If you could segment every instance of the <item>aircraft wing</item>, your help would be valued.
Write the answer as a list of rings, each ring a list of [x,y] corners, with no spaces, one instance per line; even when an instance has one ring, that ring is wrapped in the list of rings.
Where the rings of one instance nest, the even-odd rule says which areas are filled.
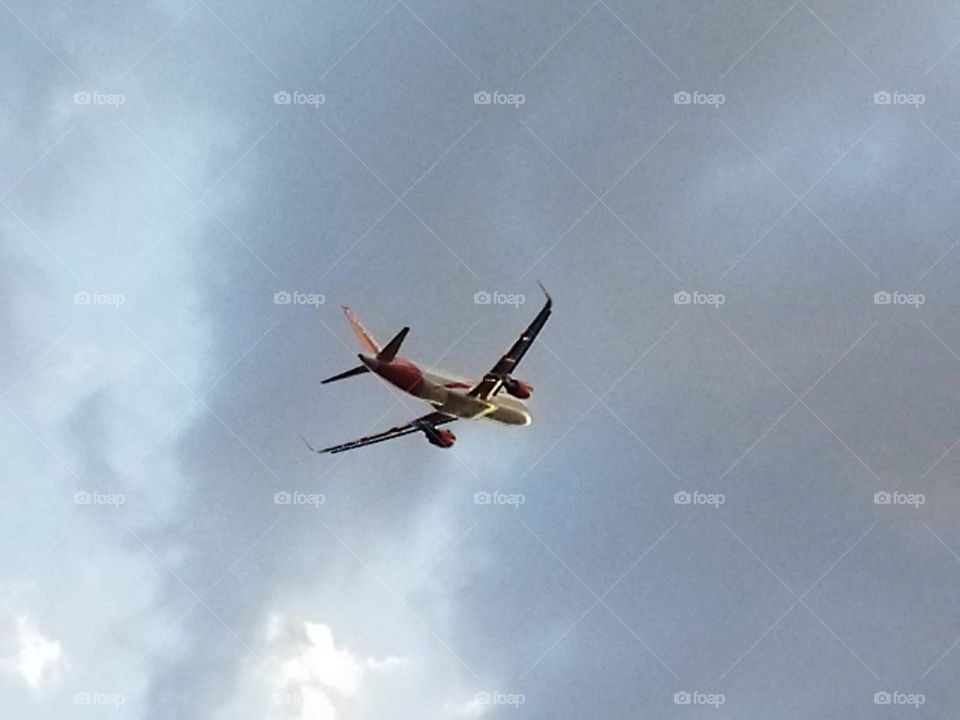
[[[486,399],[496,395],[501,389],[506,378],[511,375],[517,365],[532,345],[540,331],[547,321],[552,311],[552,299],[541,284],[546,300],[545,304],[533,321],[524,331],[508,351],[484,377],[476,386],[469,391],[468,395]]]
[[[403,425],[399,425],[384,431],[341,444],[321,449],[314,448],[303,438],[304,442],[311,451],[319,454],[328,453],[334,454],[374,444],[417,432],[426,431],[440,425],[452,422],[458,417],[439,412],[433,412],[428,414]]]

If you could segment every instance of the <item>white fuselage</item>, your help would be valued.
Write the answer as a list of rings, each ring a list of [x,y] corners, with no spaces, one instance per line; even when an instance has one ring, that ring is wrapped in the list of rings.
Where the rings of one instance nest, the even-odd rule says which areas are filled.
[[[486,400],[466,394],[474,384],[423,371],[409,361],[398,357],[388,362],[381,362],[373,358],[361,355],[361,360],[372,371],[391,384],[409,394],[430,403],[436,410],[465,419],[476,419],[485,418],[506,424],[519,425],[529,425],[532,419],[523,402],[506,394],[494,396]]]
[[[468,390],[472,385],[425,372],[425,380],[430,389],[431,396],[428,400],[437,410],[465,418],[487,418],[501,423],[517,425],[530,425],[532,418],[523,402],[516,398],[505,394],[495,396],[485,400],[467,395]]]

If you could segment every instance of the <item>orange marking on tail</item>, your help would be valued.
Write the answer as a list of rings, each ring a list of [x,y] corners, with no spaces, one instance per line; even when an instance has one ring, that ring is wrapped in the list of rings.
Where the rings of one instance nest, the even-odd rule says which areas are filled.
[[[346,316],[352,328],[362,347],[370,354],[376,355],[380,352],[380,348],[373,337],[369,332],[360,322],[350,308],[346,306],[342,306]]]

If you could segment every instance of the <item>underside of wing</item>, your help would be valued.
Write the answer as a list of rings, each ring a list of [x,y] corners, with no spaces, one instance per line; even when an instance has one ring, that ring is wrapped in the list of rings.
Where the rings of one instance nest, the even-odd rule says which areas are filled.
[[[496,364],[468,394],[479,398],[486,399],[497,394],[503,386],[505,380],[509,377],[533,343],[550,316],[552,309],[552,299],[541,284],[546,298],[545,304],[533,321],[524,331],[507,352],[499,360]]]
[[[424,432],[431,440],[435,433],[435,427],[449,423],[458,419],[454,416],[438,412],[434,412],[405,424],[397,426],[381,432],[337,445],[320,449],[315,448],[303,437],[304,442],[311,451],[320,454],[328,453],[334,454],[374,444],[417,432]]]

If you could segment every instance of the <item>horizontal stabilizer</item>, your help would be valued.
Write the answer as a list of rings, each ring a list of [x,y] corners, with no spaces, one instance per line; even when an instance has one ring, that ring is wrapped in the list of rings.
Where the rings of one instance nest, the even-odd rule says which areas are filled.
[[[365,365],[361,365],[321,381],[321,384],[325,384],[362,374],[369,372],[369,370]]]

